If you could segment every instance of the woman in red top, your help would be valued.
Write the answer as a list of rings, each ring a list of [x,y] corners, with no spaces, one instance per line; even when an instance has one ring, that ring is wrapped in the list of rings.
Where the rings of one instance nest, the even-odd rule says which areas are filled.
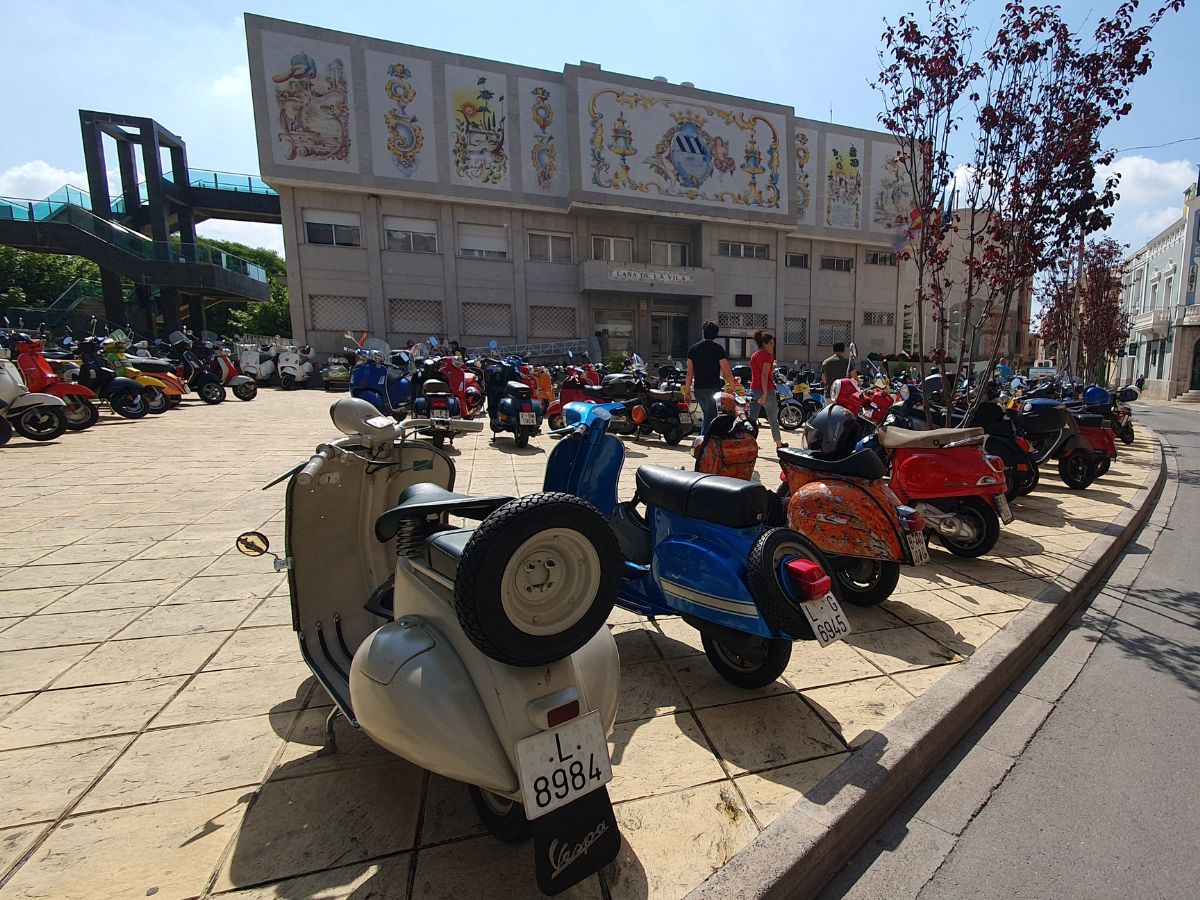
[[[780,427],[778,423],[778,408],[774,377],[774,360],[775,337],[764,330],[757,330],[754,335],[754,339],[759,349],[749,358],[752,372],[750,391],[749,418],[751,422],[757,422],[761,406],[765,410],[776,449],[787,446],[781,439]]]

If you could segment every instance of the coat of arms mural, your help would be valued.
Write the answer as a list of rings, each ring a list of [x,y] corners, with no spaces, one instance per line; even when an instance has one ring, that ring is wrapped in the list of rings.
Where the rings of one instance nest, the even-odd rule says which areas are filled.
[[[508,152],[506,146],[506,130],[505,95],[490,88],[488,75],[478,75],[474,87],[457,86],[450,90],[451,116],[450,126],[453,130],[452,159],[455,172],[459,179],[486,185],[498,185],[508,177]]]
[[[288,69],[272,74],[278,119],[277,139],[289,146],[287,159],[305,158],[344,162],[349,159],[351,140],[349,121],[348,89],[344,63],[341,57],[332,59],[322,67],[310,53],[301,51],[292,55]]]

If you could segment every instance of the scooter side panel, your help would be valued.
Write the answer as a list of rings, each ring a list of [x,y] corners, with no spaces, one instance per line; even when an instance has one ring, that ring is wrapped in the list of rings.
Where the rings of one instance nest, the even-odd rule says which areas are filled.
[[[65,402],[61,398],[49,393],[35,392],[29,392],[21,395],[12,400],[9,406],[10,410],[15,410],[39,406],[65,406]]]
[[[905,558],[896,526],[885,511],[885,505],[890,505],[892,512],[900,502],[894,493],[882,485],[863,487],[851,482],[830,480],[808,482],[795,490],[788,505],[787,516],[790,527],[802,533],[827,554],[881,559],[904,562]]]
[[[997,474],[986,463],[982,449],[976,445],[952,448],[905,450],[896,451],[892,463],[892,476],[888,485],[902,499],[934,499],[946,497],[958,497],[985,492],[978,483],[981,478],[988,477],[996,478]]]

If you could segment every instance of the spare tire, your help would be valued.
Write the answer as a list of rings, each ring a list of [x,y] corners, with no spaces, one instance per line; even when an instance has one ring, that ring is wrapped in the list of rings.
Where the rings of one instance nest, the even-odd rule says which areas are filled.
[[[787,557],[807,559],[819,563],[827,575],[833,576],[833,571],[827,558],[811,541],[802,534],[789,528],[780,527],[767,529],[754,544],[747,562],[748,586],[763,617],[771,627],[795,639],[815,639],[811,626],[789,591],[781,584],[778,572],[780,563]]]
[[[511,501],[488,516],[469,539],[457,568],[454,599],[457,616],[467,636],[484,654],[506,665],[533,667],[560,660],[586,645],[604,625],[620,589],[623,558],[611,527],[595,507],[574,495],[545,491]]]

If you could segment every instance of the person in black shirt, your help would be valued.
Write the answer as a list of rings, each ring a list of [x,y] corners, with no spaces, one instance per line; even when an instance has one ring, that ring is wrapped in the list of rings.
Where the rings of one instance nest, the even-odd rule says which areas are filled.
[[[719,326],[710,321],[704,323],[702,332],[704,339],[690,347],[687,356],[687,369],[683,391],[689,397],[695,387],[695,396],[703,413],[702,433],[706,433],[707,427],[716,414],[715,394],[723,389],[726,382],[733,383],[734,379],[728,360],[725,348],[715,340],[719,333]]]

